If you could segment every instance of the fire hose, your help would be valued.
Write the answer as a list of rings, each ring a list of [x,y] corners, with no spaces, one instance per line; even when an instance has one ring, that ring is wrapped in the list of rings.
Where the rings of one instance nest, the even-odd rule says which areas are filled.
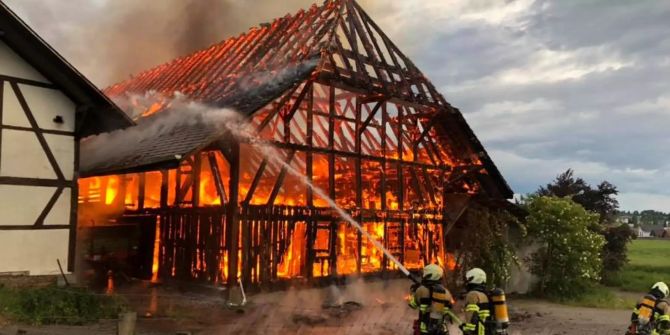
[[[228,308],[243,307],[247,304],[247,298],[244,289],[243,284],[240,278],[238,278],[238,282],[240,289],[242,297],[242,301],[239,303],[235,303],[228,301],[227,303]]]

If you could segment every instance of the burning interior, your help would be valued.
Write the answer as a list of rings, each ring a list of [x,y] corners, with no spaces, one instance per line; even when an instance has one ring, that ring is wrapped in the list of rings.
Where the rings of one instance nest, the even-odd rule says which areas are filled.
[[[148,278],[189,280],[234,284],[240,278],[245,284],[262,285],[291,280],[394,271],[394,265],[354,228],[345,223],[326,201],[287,169],[297,170],[343,208],[411,270],[436,261],[448,268],[456,265],[449,244],[449,233],[469,203],[509,199],[511,191],[457,109],[453,108],[407,57],[393,43],[354,0],[332,0],[249,30],[244,34],[147,71],[107,89],[104,93],[139,112],[137,129],[85,140],[82,145],[82,178],[79,182],[79,228],[122,226],[140,227],[136,261],[139,274]],[[213,108],[231,108],[242,114],[259,138],[277,148],[272,152],[288,165],[271,164],[273,160],[250,141],[220,130],[216,118],[152,127],[173,116],[193,117],[173,101],[176,94]],[[146,91],[156,97],[146,102]]]

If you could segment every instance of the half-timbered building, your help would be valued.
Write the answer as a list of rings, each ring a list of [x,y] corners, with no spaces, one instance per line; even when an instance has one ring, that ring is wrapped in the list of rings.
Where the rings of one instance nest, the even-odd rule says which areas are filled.
[[[79,141],[82,137],[131,125],[131,121],[93,85],[62,58],[4,4],[0,1],[0,274],[17,274],[46,275],[59,273],[59,260],[65,272],[73,269],[77,208],[77,190]]]

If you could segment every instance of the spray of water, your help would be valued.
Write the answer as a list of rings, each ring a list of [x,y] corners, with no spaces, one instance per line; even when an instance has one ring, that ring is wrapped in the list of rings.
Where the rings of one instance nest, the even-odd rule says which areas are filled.
[[[279,158],[281,157],[274,147],[270,145],[260,145],[257,143],[255,144],[272,163],[285,168],[287,172],[297,178],[308,187],[312,189],[313,192],[326,201],[331,208],[342,218],[354,227],[367,239],[374,244],[374,246],[385,254],[387,258],[397,265],[400,270],[406,275],[409,276],[410,274],[409,270],[403,266],[401,262],[394,256],[375,238],[370,234],[348,213],[336,204],[336,202],[328,196],[324,190],[315,185],[303,174]]]

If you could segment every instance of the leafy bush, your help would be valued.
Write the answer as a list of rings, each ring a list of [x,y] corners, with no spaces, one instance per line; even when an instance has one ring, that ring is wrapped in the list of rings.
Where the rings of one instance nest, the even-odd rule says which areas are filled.
[[[32,324],[61,324],[78,325],[97,321],[102,318],[116,318],[125,307],[121,300],[117,297],[94,294],[84,289],[47,287],[45,288],[15,289],[0,288],[0,305],[3,314],[16,321]]]
[[[536,290],[541,296],[558,297],[574,297],[586,292],[593,283],[599,281],[602,268],[601,253],[605,241],[601,235],[591,229],[598,225],[599,219],[598,215],[587,211],[580,205],[567,198],[563,198],[540,196],[534,196],[527,199],[526,206],[529,214],[526,223],[529,238],[539,246],[538,250],[530,256],[530,264],[531,272],[538,276],[539,280]]]

